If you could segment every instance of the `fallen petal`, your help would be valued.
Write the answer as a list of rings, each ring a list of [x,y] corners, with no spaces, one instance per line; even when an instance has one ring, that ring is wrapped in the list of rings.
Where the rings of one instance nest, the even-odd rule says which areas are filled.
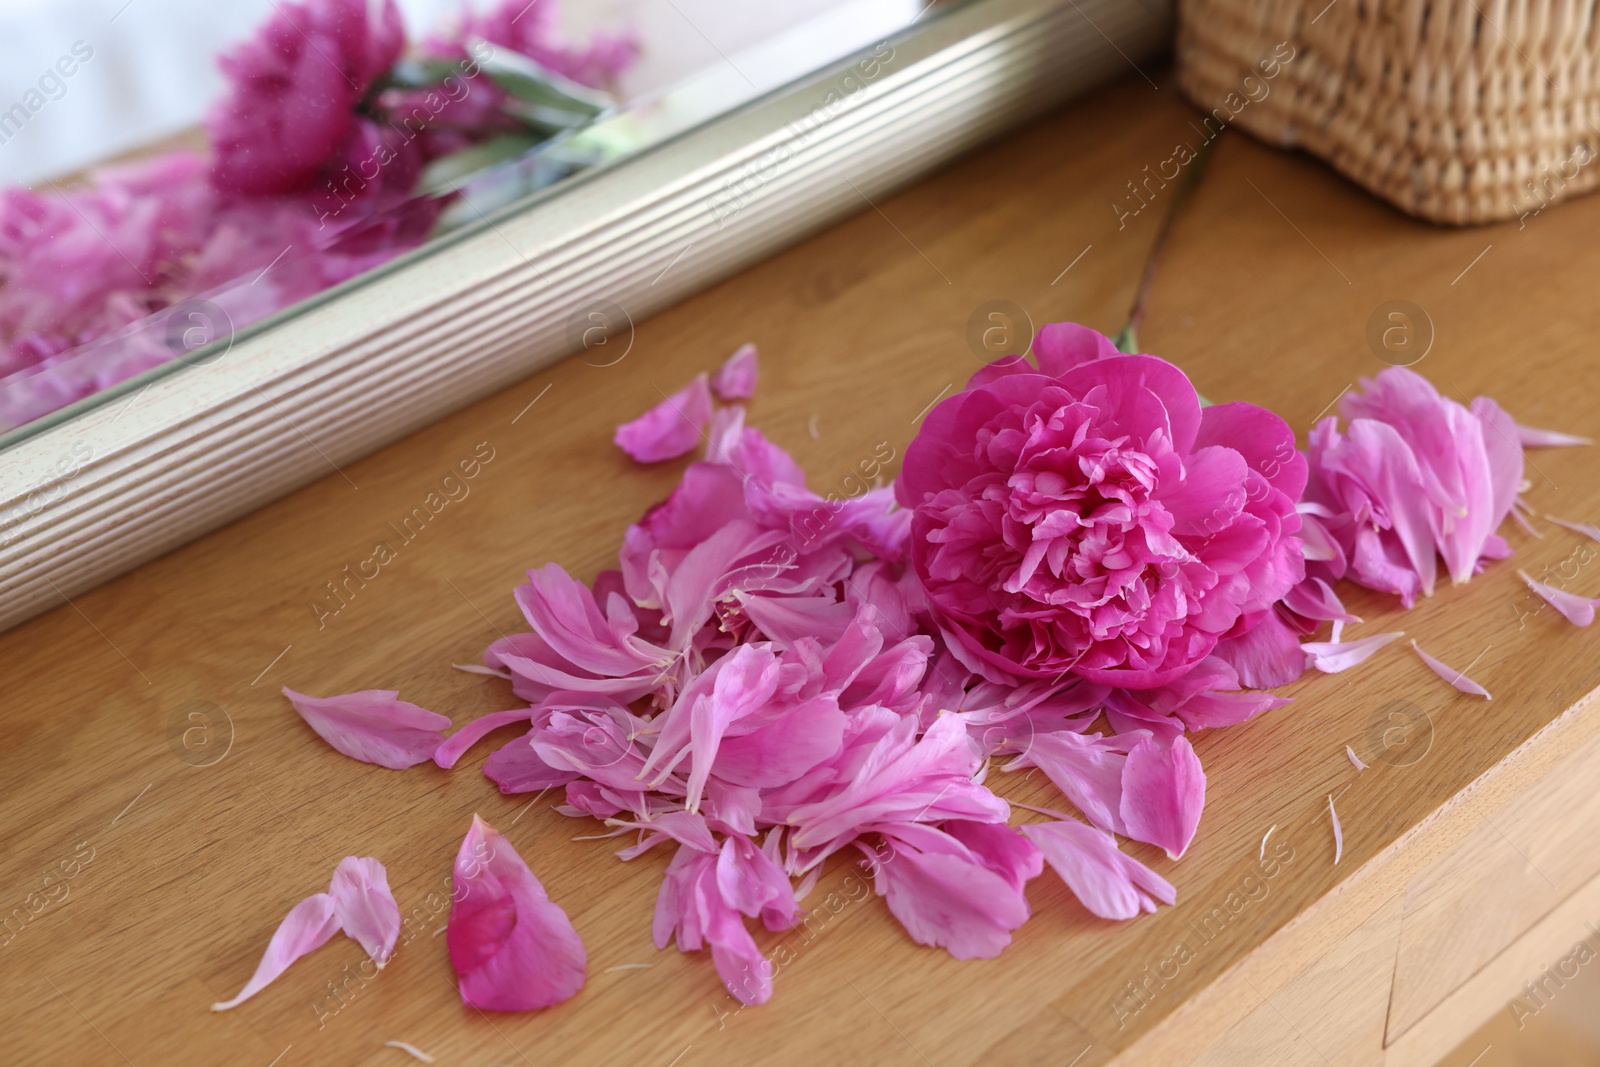
[[[1519,569],[1518,574],[1535,593],[1556,609],[1574,625],[1582,627],[1590,625],[1594,621],[1596,607],[1600,604],[1600,600],[1584,598],[1538,581]]]
[[[326,943],[339,928],[332,896],[326,893],[318,893],[301,901],[286,915],[273,935],[256,971],[241,991],[231,1000],[212,1004],[212,1011],[228,1010],[247,1000],[278,977],[296,960]]]
[[[507,725],[530,722],[533,709],[524,708],[497,712],[482,716],[463,727],[438,746],[431,757],[440,768],[450,769],[467,750],[479,740],[494,730]]]
[[[485,1010],[516,1011],[547,1007],[570,998],[585,983],[587,953],[565,912],[549,899],[542,885],[505,838],[476,815],[455,860],[453,902],[447,928],[447,942],[463,1002]]]
[[[1180,736],[1166,746],[1154,739],[1143,740],[1130,751],[1123,769],[1120,814],[1129,837],[1162,847],[1173,860],[1181,857],[1194,835],[1204,805],[1205,775],[1189,741]]]
[[[1403,632],[1387,632],[1351,641],[1309,642],[1301,646],[1307,657],[1308,665],[1324,673],[1338,673],[1357,665],[1397,638],[1403,636]]]
[[[712,401],[706,374],[701,373],[688,385],[665,399],[639,417],[618,427],[614,436],[615,443],[637,462],[650,463],[676,458],[687,454],[699,444],[712,415]]]
[[[436,1062],[435,1058],[410,1043],[398,1040],[389,1040],[385,1042],[385,1047],[392,1047],[405,1052],[417,1060],[431,1065]]]
[[[711,379],[711,388],[722,401],[747,400],[754,396],[758,378],[757,350],[755,345],[747,343],[733,353]]]
[[[1176,894],[1172,885],[1133,858],[1121,853],[1111,835],[1075,820],[1058,822],[1026,824],[1020,827],[1022,833],[1039,848],[1045,860],[1089,911],[1102,918],[1116,920],[1132,919],[1142,912],[1154,912],[1158,903],[1175,904]]]
[[[1342,856],[1343,839],[1341,822],[1334,806],[1333,798],[1331,793],[1328,797],[1328,803],[1336,849],[1334,860],[1336,866],[1339,862]]]
[[[1518,424],[1516,428],[1520,444],[1523,448],[1542,447],[1561,447],[1582,446],[1594,444],[1591,439],[1559,432],[1525,426]]]
[[[1363,762],[1355,753],[1352,747],[1347,744],[1346,749],[1347,757],[1353,766],[1359,771],[1368,769],[1368,765]]]
[[[1600,541],[1600,527],[1588,524],[1574,523],[1546,514],[1545,518],[1549,521],[1596,541]]]
[[[1422,650],[1414,638],[1411,643],[1415,652],[1429,668],[1459,691],[1469,694],[1482,696],[1486,699],[1492,699],[1488,691],[1479,684]]]
[[[335,917],[346,935],[357,941],[380,968],[386,964],[392,955],[401,927],[401,913],[388,884],[384,866],[374,858],[360,858],[351,856],[341,861],[334,873],[329,892],[332,897]]]
[[[312,697],[284,688],[283,692],[310,727],[336,750],[355,759],[394,769],[405,769],[430,759],[444,738],[442,731],[451,725],[450,719],[398,699],[398,691],[368,690],[326,698]]]

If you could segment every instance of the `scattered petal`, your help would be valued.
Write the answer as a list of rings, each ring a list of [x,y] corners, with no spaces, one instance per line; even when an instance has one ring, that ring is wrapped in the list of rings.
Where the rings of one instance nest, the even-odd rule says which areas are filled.
[[[1335,866],[1339,863],[1342,856],[1343,839],[1341,822],[1334,806],[1334,801],[1331,793],[1328,797],[1328,804],[1335,844],[1335,855],[1334,860]]]
[[[1403,636],[1403,632],[1386,632],[1346,642],[1308,642],[1301,646],[1307,657],[1308,665],[1324,673],[1338,673],[1357,665],[1397,638]]]
[[[582,942],[562,908],[550,900],[543,887],[505,837],[476,815],[456,857],[453,875],[454,894],[447,932],[447,944],[463,1002],[485,1010],[516,1011],[547,1007],[570,998],[584,984],[587,956]]]
[[[1516,430],[1519,441],[1523,448],[1586,446],[1594,443],[1590,438],[1572,435],[1560,432],[1529,427],[1518,424]]]
[[[1363,762],[1356,754],[1351,746],[1347,745],[1346,750],[1347,757],[1357,771],[1368,769],[1368,765]]]
[[[614,436],[615,443],[637,462],[651,463],[672,459],[688,454],[699,444],[712,415],[712,400],[706,374],[702,373],[682,389],[668,397],[639,417],[618,427]]]
[[[454,664],[450,665],[455,669],[468,673],[490,676],[509,681],[513,679],[510,671],[502,668],[496,668],[478,664]]]
[[[1596,541],[1600,541],[1600,528],[1594,525],[1570,522],[1546,513],[1545,518],[1549,521]]]
[[[711,388],[722,401],[747,400],[753,398],[757,385],[759,372],[756,345],[747,343],[737,349],[714,375],[711,380]]]
[[[286,915],[273,935],[257,969],[242,990],[230,1000],[213,1004],[212,1011],[228,1010],[250,998],[280,975],[296,960],[326,943],[339,930],[339,921],[335,914],[334,898],[326,893],[318,893],[301,901]]]
[[[1111,835],[1075,820],[1026,824],[1020,828],[1022,833],[1038,847],[1044,858],[1090,912],[1102,918],[1116,920],[1132,919],[1142,912],[1154,913],[1158,902],[1173,905],[1176,899],[1175,887],[1134,859],[1122,853]]]
[[[360,858],[351,856],[341,861],[334,873],[329,892],[333,900],[334,913],[341,929],[359,944],[381,969],[392,956],[401,928],[400,910],[388,884],[385,867],[374,858]]]
[[[1129,752],[1122,776],[1121,817],[1129,837],[1162,847],[1173,860],[1181,857],[1195,834],[1204,804],[1205,775],[1189,741],[1181,735],[1166,746],[1154,739],[1143,740]]]
[[[1590,625],[1594,620],[1596,607],[1600,605],[1600,600],[1585,598],[1536,580],[1520,569],[1518,573],[1533,591],[1557,610],[1574,625],[1582,627]]]
[[[464,726],[438,746],[431,757],[440,768],[450,769],[471,746],[494,730],[507,725],[530,722],[532,711],[529,707],[487,714]]]
[[[398,1049],[407,1053],[415,1059],[428,1064],[432,1064],[436,1062],[435,1058],[407,1042],[396,1040],[385,1041],[385,1047],[390,1047]]]
[[[398,699],[398,691],[368,690],[326,698],[312,697],[284,688],[283,692],[310,727],[336,750],[353,758],[393,769],[405,769],[430,759],[443,739],[442,731],[451,725],[450,719]]]
[[[1421,649],[1417,642],[1413,639],[1411,644],[1415,652],[1431,670],[1459,691],[1467,694],[1482,696],[1487,700],[1492,698],[1487,690],[1460,671],[1455,670]]]
[[[814,440],[820,440],[820,434],[818,424],[818,416],[814,413],[809,418],[807,427],[809,436]]]

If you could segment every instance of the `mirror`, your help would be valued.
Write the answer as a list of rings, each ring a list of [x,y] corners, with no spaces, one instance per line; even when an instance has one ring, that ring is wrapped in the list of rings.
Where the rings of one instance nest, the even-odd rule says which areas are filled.
[[[928,5],[918,0],[601,0],[559,7],[553,0],[256,0],[0,0],[0,434],[15,440],[107,398],[157,368],[169,373],[220,358],[242,330],[273,327],[334,287],[358,285],[371,271],[428,253],[442,237],[512,206],[563,195],[590,174],[647,151],[844,57],[863,54],[922,17]]]

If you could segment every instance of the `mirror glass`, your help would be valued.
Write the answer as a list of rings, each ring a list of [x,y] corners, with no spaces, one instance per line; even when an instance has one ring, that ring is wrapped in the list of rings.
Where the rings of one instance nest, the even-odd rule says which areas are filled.
[[[427,255],[429,242],[509,206],[560,194],[582,175],[626,160],[826,65],[874,48],[924,13],[925,0],[568,0],[255,0],[0,0],[0,434],[11,441],[123,393],[140,375],[208,362],[247,327],[268,328],[315,296],[405,256]]]

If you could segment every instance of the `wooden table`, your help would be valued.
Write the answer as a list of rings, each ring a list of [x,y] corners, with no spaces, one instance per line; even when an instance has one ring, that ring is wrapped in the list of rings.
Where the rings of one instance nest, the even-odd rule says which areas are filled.
[[[1600,592],[1592,545],[1550,525],[1542,541],[1508,527],[1516,558],[1403,614],[1387,598],[1351,591],[1366,632],[1402,628],[1495,693],[1492,703],[1454,693],[1399,643],[1344,676],[1303,678],[1289,707],[1196,741],[1210,780],[1201,832],[1181,863],[1128,845],[1178,886],[1180,905],[1125,925],[1093,920],[1050,875],[1029,885],[1034,917],[998,961],[964,962],[913,944],[846,866],[833,870],[808,902],[825,920],[790,936],[770,1005],[737,1012],[706,956],[655,951],[648,929],[666,850],[627,864],[544,800],[502,796],[478,772],[487,744],[456,769],[391,772],[338,756],[297,720],[278,687],[324,694],[381,686],[461,721],[512,704],[505,684],[451,669],[522,623],[508,593],[525,569],[554,559],[585,578],[610,562],[625,525],[673,486],[679,467],[634,467],[609,443],[611,429],[749,339],[761,346],[763,381],[751,416],[829,491],[884,441],[901,454],[921,413],[978,365],[964,339],[969,316],[987,300],[1013,300],[1039,322],[1073,318],[1110,332],[1121,326],[1168,197],[1123,220],[1111,205],[1195,131],[1176,89],[1134,79],[1000,142],[639,327],[626,360],[603,368],[572,359],[1,637],[6,743],[0,753],[0,914],[13,916],[0,951],[0,1059],[9,1064],[405,1064],[399,1038],[451,1064],[619,1063],[1118,1064],[1429,1064],[1564,956],[1600,914],[1600,867],[1595,635],[1536,608],[1513,572],[1568,565],[1576,591]],[[1182,363],[1207,397],[1263,403],[1303,430],[1360,376],[1382,369],[1365,336],[1373,310],[1396,298],[1424,307],[1437,335],[1419,370],[1452,396],[1493,395],[1522,421],[1600,437],[1597,196],[1489,230],[1445,231],[1404,219],[1315,163],[1227,133],[1172,231],[1148,297],[1144,347]],[[544,1013],[488,1017],[462,1006],[450,978],[438,892],[474,811],[504,830],[587,940],[591,977],[578,998]],[[356,943],[340,937],[235,1012],[206,1010],[244,983],[280,917],[349,854],[379,856],[411,921],[392,965],[369,980]],[[316,607],[351,568],[472,455],[488,456],[475,478],[338,611],[320,620]],[[1527,494],[1537,508],[1579,521],[1600,518],[1594,451],[1534,452]],[[1053,801],[1049,787],[1018,775],[1003,787],[1013,799]],[[1328,796],[1343,817],[1344,854],[1335,866]],[[1257,848],[1271,826],[1280,862],[1263,872]],[[1359,773],[1345,757],[1347,743],[1373,765]]]

